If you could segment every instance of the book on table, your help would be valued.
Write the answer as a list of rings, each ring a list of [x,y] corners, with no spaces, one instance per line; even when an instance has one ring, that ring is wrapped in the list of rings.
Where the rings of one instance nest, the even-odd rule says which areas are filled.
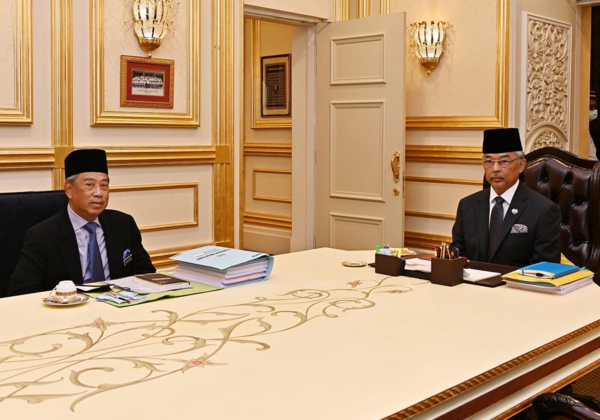
[[[576,266],[569,266],[571,269],[569,274],[564,274],[560,276],[552,278],[543,277],[522,274],[525,269],[520,269],[504,275],[503,278],[507,283],[508,287],[540,292],[560,295],[564,295],[587,285],[593,282],[594,273],[586,269],[580,269]],[[562,271],[567,272],[568,270]]]
[[[199,282],[218,287],[228,287],[256,282],[265,280],[270,274],[273,266],[273,257],[267,254],[215,246],[206,246],[178,254],[170,258],[180,261],[173,275],[183,279]]]
[[[555,263],[545,262],[538,263],[527,266],[520,269],[520,274],[522,275],[545,279],[553,279],[562,277],[579,271],[579,267],[572,265]]]

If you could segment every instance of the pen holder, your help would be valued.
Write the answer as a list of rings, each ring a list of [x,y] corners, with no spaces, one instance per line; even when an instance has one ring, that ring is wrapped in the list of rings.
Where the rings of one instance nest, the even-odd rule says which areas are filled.
[[[464,260],[460,258],[452,259],[431,258],[431,282],[432,284],[448,286],[455,286],[462,283],[463,276]]]
[[[403,272],[405,265],[405,260],[399,257],[376,253],[375,256],[375,273],[382,274],[390,276],[401,276]]]

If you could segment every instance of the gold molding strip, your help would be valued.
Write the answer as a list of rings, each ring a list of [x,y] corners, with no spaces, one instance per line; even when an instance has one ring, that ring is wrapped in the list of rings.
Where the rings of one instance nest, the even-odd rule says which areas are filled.
[[[350,20],[350,0],[341,0],[341,20],[344,21]]]
[[[235,109],[234,94],[234,37],[236,29],[234,25],[235,21],[234,5],[236,0],[212,0],[212,41],[213,45],[212,64],[212,78],[213,84],[212,101],[212,111],[213,119],[212,126],[213,146],[229,146],[229,154],[228,163],[216,163],[213,167],[213,242],[227,243],[229,247],[234,245],[234,183],[233,156]]]
[[[482,129],[506,127],[508,122],[509,78],[509,42],[510,0],[497,0],[497,22],[496,20],[497,36],[496,69],[495,80],[495,112],[493,116],[450,116],[406,117],[406,128],[419,129]]]
[[[277,169],[273,169],[253,168],[252,173],[252,192],[253,200],[257,200],[275,202],[288,203],[292,203],[292,198],[283,198],[260,196],[256,196],[256,191],[257,173],[272,173],[277,174],[292,175],[292,170]]]
[[[260,213],[246,212],[243,216],[243,220],[245,225],[251,225],[264,227],[281,229],[290,230],[292,229],[292,219],[291,217],[276,215]]]
[[[261,72],[262,74],[261,61],[261,26],[262,24],[260,20],[251,19],[250,22],[251,27],[250,44],[251,65],[250,66],[250,78],[252,85],[251,95],[252,113],[252,129],[290,129],[292,126],[292,117],[273,117],[267,118],[263,117],[261,112],[262,108],[261,95],[262,88]]]
[[[480,147],[468,146],[432,146],[406,145],[406,162],[413,162],[441,163],[464,164],[474,164],[481,165],[481,159],[482,155]]]
[[[147,232],[160,231],[196,227],[199,225],[198,216],[199,186],[197,182],[182,182],[180,183],[158,184],[130,185],[116,186],[110,186],[110,192],[113,193],[140,191],[150,191],[170,189],[186,189],[191,188],[193,192],[193,221],[172,223],[159,225],[139,226],[140,233]]]
[[[371,0],[357,0],[357,18],[362,18],[371,16]]]
[[[104,147],[107,153],[108,162],[111,167],[122,166],[177,165],[213,164],[217,162],[217,152],[218,148],[214,146],[157,146],[153,147]]]
[[[257,156],[280,157],[292,157],[292,143],[244,143],[243,148],[243,152],[244,156]]]
[[[408,247],[413,247],[425,249],[433,249],[438,246],[443,242],[450,243],[452,242],[452,237],[440,235],[436,235],[424,233],[416,232],[405,231],[404,240],[404,245]]]
[[[0,151],[0,170],[39,170],[43,169],[50,170],[54,169],[55,160],[53,148],[21,148],[17,149],[3,148]]]
[[[201,9],[200,0],[188,0],[189,10],[181,11],[189,17],[188,25],[189,29],[188,40],[188,66],[187,70],[188,78],[186,82],[188,98],[187,103],[187,112],[172,113],[168,112],[132,111],[111,110],[105,110],[104,85],[104,0],[91,0],[90,11],[90,72],[91,76],[90,93],[91,126],[130,126],[191,127],[200,127],[200,65],[201,61],[200,52],[200,31]],[[219,15],[215,11],[213,15]]]
[[[214,243],[205,243],[201,244],[188,245],[181,247],[171,248],[148,251],[153,264],[157,269],[166,268],[178,265],[178,261],[170,259],[173,256],[179,253],[209,245],[217,245]]]
[[[465,185],[481,187],[483,186],[483,181],[462,179],[442,178],[420,177],[410,176],[406,176],[405,179],[406,182],[434,183],[444,184],[461,185]]]
[[[8,107],[0,107],[0,125],[29,125],[33,124],[33,62],[32,39],[31,8],[31,0],[21,0],[19,1],[14,1],[15,10],[13,16],[15,20],[13,37],[15,73],[14,77],[15,85],[14,106]]]
[[[454,221],[456,220],[456,217],[453,215],[424,212],[412,211],[405,211],[405,216],[424,218],[437,219],[443,220]]]
[[[390,0],[380,0],[380,14],[382,15],[391,13],[390,12]]]

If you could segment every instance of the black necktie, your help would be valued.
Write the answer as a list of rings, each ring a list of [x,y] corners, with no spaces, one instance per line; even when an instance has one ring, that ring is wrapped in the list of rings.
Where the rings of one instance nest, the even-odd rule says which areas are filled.
[[[488,246],[487,261],[490,262],[492,257],[492,254],[499,238],[504,216],[503,202],[505,201],[500,195],[495,198],[496,203],[492,209],[489,227],[489,237]]]

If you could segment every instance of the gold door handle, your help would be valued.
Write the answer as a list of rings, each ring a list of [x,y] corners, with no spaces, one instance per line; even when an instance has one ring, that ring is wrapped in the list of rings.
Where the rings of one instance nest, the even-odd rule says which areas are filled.
[[[395,183],[398,183],[400,179],[400,159],[401,155],[397,150],[393,155],[391,161],[391,166],[393,174],[393,178]]]

